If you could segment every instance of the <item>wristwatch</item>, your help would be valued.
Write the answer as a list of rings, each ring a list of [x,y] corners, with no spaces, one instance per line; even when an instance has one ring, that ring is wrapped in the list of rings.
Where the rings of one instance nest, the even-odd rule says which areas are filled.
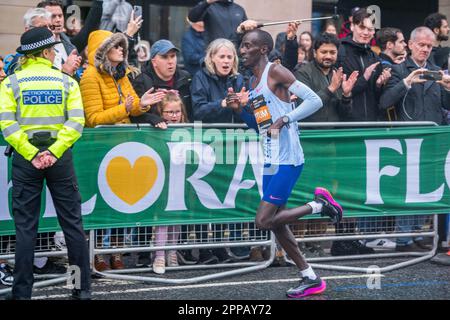
[[[284,125],[289,124],[290,121],[288,116],[286,115],[282,117],[282,121]]]

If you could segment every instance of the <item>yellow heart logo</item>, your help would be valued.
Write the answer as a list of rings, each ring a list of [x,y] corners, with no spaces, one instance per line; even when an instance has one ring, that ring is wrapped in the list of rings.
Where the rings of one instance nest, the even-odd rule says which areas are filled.
[[[142,156],[135,161],[134,166],[131,166],[129,160],[123,157],[117,157],[111,160],[107,168],[106,173],[107,181],[112,191],[121,199],[129,205],[133,205],[145,196],[152,188],[157,178],[158,174],[157,164],[154,159],[146,156]]]

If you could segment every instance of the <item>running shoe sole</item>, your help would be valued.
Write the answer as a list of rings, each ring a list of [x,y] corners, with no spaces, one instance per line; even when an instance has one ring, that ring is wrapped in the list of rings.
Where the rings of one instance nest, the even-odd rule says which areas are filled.
[[[340,222],[342,220],[343,214],[343,209],[334,199],[330,192],[326,189],[321,187],[317,187],[314,194],[317,195],[321,195],[326,198],[327,201],[337,209],[338,213],[337,221],[335,222],[336,224]]]
[[[290,298],[301,298],[309,296],[323,293],[326,289],[326,283],[323,279],[321,282],[321,285],[318,287],[306,289],[303,293],[299,294],[288,294],[286,295]]]

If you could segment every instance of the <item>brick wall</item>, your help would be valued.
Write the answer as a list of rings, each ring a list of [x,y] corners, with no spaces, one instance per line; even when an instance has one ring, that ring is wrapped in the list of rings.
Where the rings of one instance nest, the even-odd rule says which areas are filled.
[[[0,55],[4,56],[10,53],[14,53],[20,42],[20,35],[24,32],[23,19],[24,13],[30,8],[34,7],[39,1],[35,0],[0,0],[0,10],[1,14],[0,25]]]

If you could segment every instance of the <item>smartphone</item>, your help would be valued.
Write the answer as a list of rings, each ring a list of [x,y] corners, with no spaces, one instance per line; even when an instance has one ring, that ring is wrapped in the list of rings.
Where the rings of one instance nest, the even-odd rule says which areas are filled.
[[[135,5],[133,8],[134,12],[134,17],[136,18],[140,16],[142,16],[142,6]]]
[[[440,71],[434,71],[426,70],[421,76],[420,74],[420,79],[435,81],[443,80],[442,79],[442,75]]]

